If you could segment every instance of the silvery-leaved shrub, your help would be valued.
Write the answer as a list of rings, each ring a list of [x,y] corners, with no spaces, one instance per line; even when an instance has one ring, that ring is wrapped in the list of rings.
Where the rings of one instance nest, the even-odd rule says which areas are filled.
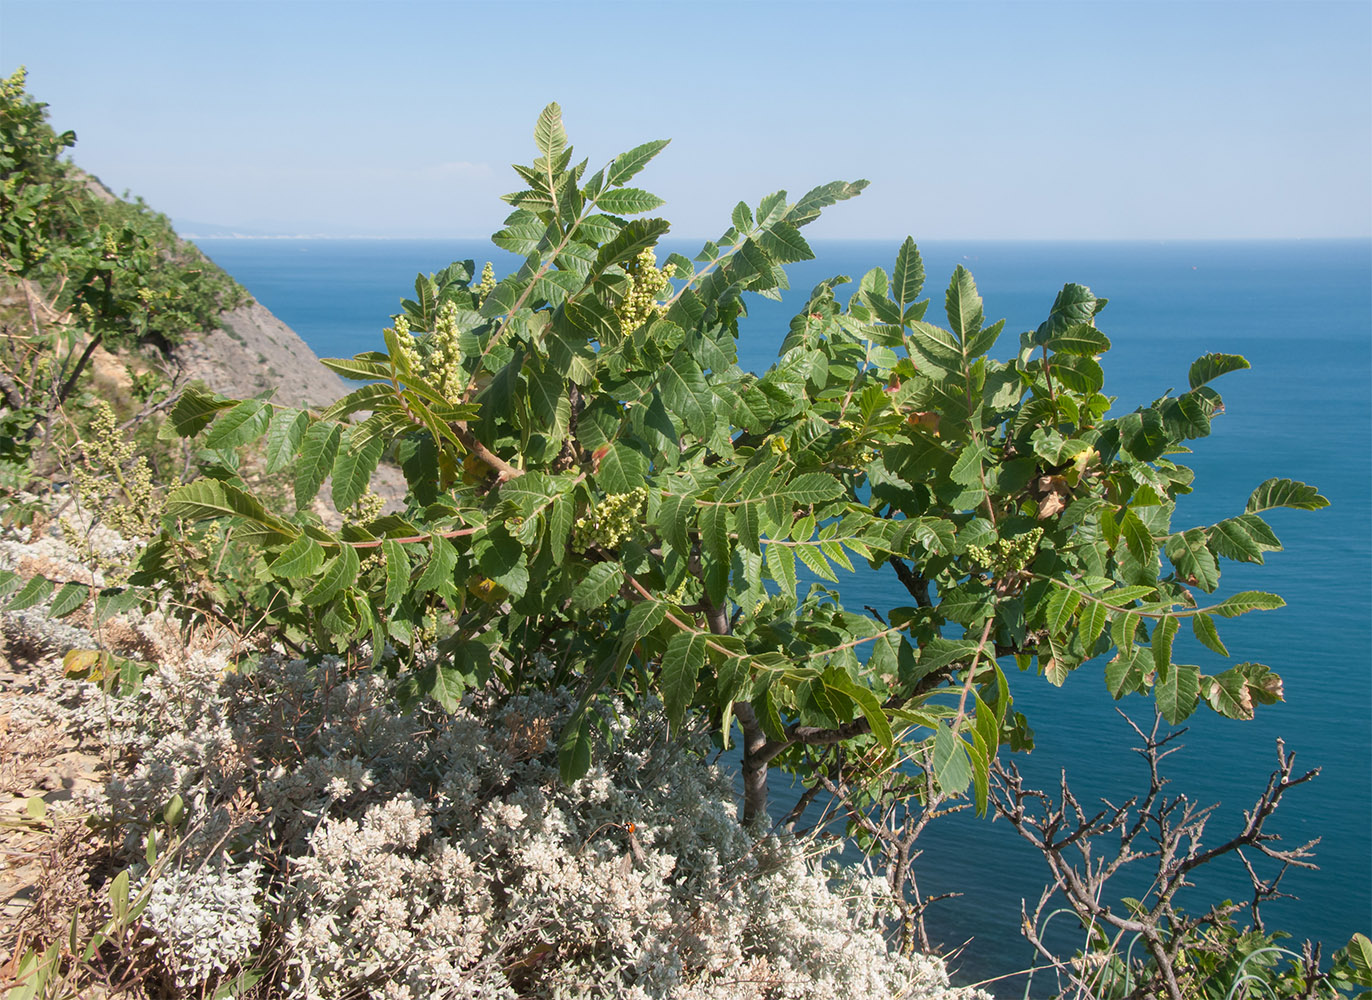
[[[148,904],[143,914],[144,924],[160,946],[179,986],[190,989],[218,973],[224,973],[250,960],[261,939],[261,864],[255,860],[242,865],[194,870],[172,869],[161,873],[152,881]]]
[[[110,784],[99,809],[125,833],[130,856],[171,797],[181,795],[186,810],[170,849],[176,861],[155,876],[143,926],[162,963],[188,994],[255,964],[266,970],[273,994],[306,998],[527,997],[726,998],[973,997],[975,992],[950,989],[941,961],[892,954],[872,918],[890,908],[882,880],[823,863],[813,844],[749,831],[738,822],[728,775],[707,763],[700,734],[667,737],[659,705],[616,703],[592,771],[569,786],[558,777],[556,736],[576,700],[563,690],[513,697],[474,691],[454,713],[399,704],[394,681],[377,672],[350,673],[334,656],[313,663],[274,656],[230,672],[223,657],[199,655],[150,675],[138,699],[112,699],[105,712],[113,741],[137,759],[129,773]],[[67,685],[67,698],[89,710],[104,692]]]

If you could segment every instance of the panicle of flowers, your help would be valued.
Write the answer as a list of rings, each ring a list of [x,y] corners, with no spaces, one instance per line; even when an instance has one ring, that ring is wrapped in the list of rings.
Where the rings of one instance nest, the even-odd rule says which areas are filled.
[[[606,495],[590,507],[585,514],[574,522],[571,545],[575,551],[583,552],[594,545],[607,550],[615,550],[623,540],[633,534],[640,528],[648,493],[647,488],[639,487],[626,493]]]
[[[467,385],[467,377],[461,363],[462,358],[457,323],[457,304],[448,300],[439,309],[432,332],[427,340],[429,349],[424,366],[424,374],[439,390],[447,400],[455,405],[461,404]]]
[[[651,247],[643,249],[625,268],[630,280],[630,288],[616,310],[621,322],[622,328],[627,334],[652,318],[665,315],[667,307],[657,302],[658,295],[670,287],[670,280],[675,272],[675,265],[670,263],[660,269],[656,265],[656,255]]]
[[[398,361],[412,372],[422,371],[423,361],[415,336],[411,333],[408,319],[404,315],[395,317],[394,326],[384,332],[393,334],[397,345]]]
[[[363,525],[375,519],[381,514],[386,502],[385,498],[368,488],[349,509],[343,512],[344,520],[351,524]]]
[[[478,303],[484,302],[495,288],[497,283],[492,262],[486,261],[483,267],[480,282],[476,290],[476,296]]]
[[[73,469],[73,481],[83,507],[94,512],[112,529],[127,538],[146,538],[156,532],[162,505],[152,482],[152,474],[146,456],[136,455],[136,445],[119,431],[114,411],[107,401],[100,400],[96,402],[88,431],[82,438],[84,462]],[[79,542],[72,546],[80,550]]]

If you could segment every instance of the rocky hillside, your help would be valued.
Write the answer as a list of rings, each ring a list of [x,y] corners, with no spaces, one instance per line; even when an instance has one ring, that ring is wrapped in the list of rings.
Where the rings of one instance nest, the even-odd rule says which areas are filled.
[[[203,381],[212,390],[236,397],[250,397],[274,388],[276,401],[293,406],[324,406],[340,397],[346,391],[340,379],[321,364],[317,356],[294,331],[259,303],[251,302],[222,313],[222,328],[187,334],[186,342],[172,349],[173,358],[187,378]],[[85,175],[85,188],[98,199],[108,202],[121,200],[95,176]],[[193,244],[178,238],[178,246],[196,256],[203,256]]]
[[[173,356],[187,376],[205,382],[212,390],[237,397],[250,397],[268,389],[276,389],[275,400],[289,405],[313,407],[327,405],[343,395],[345,388],[340,379],[321,364],[317,356],[294,331],[259,303],[254,302],[223,313],[223,328],[193,335],[173,350]]]

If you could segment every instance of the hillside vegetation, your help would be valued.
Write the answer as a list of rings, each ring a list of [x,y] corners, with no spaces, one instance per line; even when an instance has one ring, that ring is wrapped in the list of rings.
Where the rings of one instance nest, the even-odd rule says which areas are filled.
[[[959,266],[932,321],[919,248],[907,238],[891,267],[813,288],[764,374],[739,369],[735,344],[750,295],[780,296],[788,264],[814,256],[801,230],[866,182],[841,182],[737,205],[728,228],[694,257],[657,258],[660,199],[630,183],[668,143],[649,141],[594,170],[574,157],[556,104],[544,109],[497,245],[525,259],[511,275],[465,260],[420,277],[373,352],[323,362],[356,388],[233,398],[162,363],[244,307],[244,293],[143,205],[112,200],[60,157],[75,137],[55,134],[18,73],[0,90],[0,251],[11,290],[0,352],[4,747],[20,765],[0,772],[10,805],[7,921],[9,997],[264,997],[985,998],[980,989],[953,986],[932,947],[915,843],[928,822],[962,807],[1000,816],[1044,854],[1048,886],[1023,924],[1041,995],[1088,997],[1344,996],[1372,985],[1372,943],[1360,935],[1334,955],[1284,949],[1259,914],[1286,871],[1311,865],[1310,845],[1282,847],[1267,824],[1285,795],[1312,779],[1283,750],[1243,829],[1206,831],[1206,811],[1161,791],[1171,727],[1202,710],[1242,723],[1284,696],[1280,678],[1260,662],[1232,663],[1219,631],[1230,618],[1283,605],[1271,592],[1219,593],[1222,566],[1281,548],[1264,513],[1326,506],[1316,487],[1282,478],[1256,484],[1244,509],[1213,525],[1174,527],[1171,516],[1194,476],[1177,461],[1224,410],[1213,382],[1249,366],[1240,356],[1207,354],[1189,365],[1186,391],[1123,414],[1105,392],[1103,298],[1073,283],[1002,361],[972,275]],[[1025,786],[1011,759],[1034,745],[1032,723],[1015,707],[1007,670],[1059,687],[1076,672],[1157,710],[1143,741],[1148,784],[1099,812]],[[1175,893],[1202,864],[1242,852],[1253,899],[1183,910]],[[904,591],[895,607],[852,609],[841,602],[844,575],[889,566]],[[1042,935],[1056,906],[1081,921],[1075,955]],[[790,815],[778,816],[768,790],[781,773],[806,788]],[[1172,644],[1184,624],[1208,651],[1206,665],[1175,662]],[[1142,898],[1121,898],[1109,881],[1124,868],[1153,884]],[[739,745],[741,800],[711,754]],[[387,462],[404,473],[398,499],[381,495]],[[861,848],[863,865],[837,863],[841,845]]]

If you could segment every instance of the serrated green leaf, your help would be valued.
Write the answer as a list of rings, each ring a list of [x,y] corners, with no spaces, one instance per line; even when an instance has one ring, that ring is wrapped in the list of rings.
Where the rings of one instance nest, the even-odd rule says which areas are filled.
[[[386,580],[384,597],[385,607],[393,607],[399,604],[409,587],[411,567],[405,544],[392,539],[385,539],[382,544],[385,561]]]
[[[276,576],[288,579],[311,576],[323,565],[325,558],[324,550],[315,540],[307,535],[302,534],[268,565],[268,569]]]
[[[248,444],[266,432],[271,418],[271,407],[262,400],[251,399],[242,402],[217,419],[205,439],[205,446],[215,449],[239,447]]]
[[[159,438],[179,436],[184,438],[194,436],[212,421],[220,411],[236,406],[238,401],[215,394],[206,393],[192,386],[185,391],[170,412],[167,426],[176,433],[165,435],[159,430]]]
[[[1117,648],[1127,654],[1132,654],[1134,647],[1134,640],[1138,625],[1138,616],[1129,612],[1115,612],[1111,619],[1111,634],[1112,640]]]
[[[1075,326],[1090,322],[1105,304],[1105,300],[1097,299],[1088,287],[1068,282],[1056,296],[1048,318],[1035,332],[1033,342],[1035,346],[1045,344],[1051,337]]]
[[[843,492],[842,486],[830,475],[823,473],[804,473],[787,482],[780,484],[777,488],[777,495],[783,496],[797,505],[819,504],[839,497]]]
[[[391,366],[383,362],[358,358],[321,358],[320,363],[336,373],[356,381],[385,381],[392,378]]]
[[[7,610],[16,611],[27,609],[43,601],[52,592],[53,584],[43,576],[34,576],[28,580],[22,588],[14,595],[6,606]]]
[[[1187,582],[1200,587],[1208,593],[1213,592],[1218,585],[1219,571],[1215,558],[1207,546],[1204,529],[1196,528],[1170,536],[1163,550],[1176,568],[1178,577]]]
[[[51,618],[60,618],[71,613],[84,605],[89,597],[90,593],[90,587],[76,582],[67,582],[59,589],[52,599],[48,613]]]
[[[314,607],[326,604],[341,592],[355,582],[360,568],[360,562],[356,548],[345,544],[340,547],[340,553],[327,563],[315,584],[300,600],[304,605]]]
[[[332,470],[342,436],[342,428],[336,422],[320,421],[310,425],[303,438],[294,479],[294,495],[297,508],[304,508],[314,498],[323,482]]]
[[[589,611],[601,607],[618,592],[624,581],[624,573],[619,563],[606,562],[593,565],[577,583],[572,592],[572,605],[582,611]]]
[[[691,432],[701,438],[709,438],[714,427],[716,402],[699,364],[685,352],[681,352],[658,372],[658,383],[661,391],[663,403],[672,414],[680,418]]]
[[[1103,387],[1104,381],[1103,371],[1099,363],[1091,357],[1068,354],[1057,354],[1052,357],[1049,367],[1052,376],[1057,383],[1075,392],[1087,395],[1098,391]],[[1059,406],[1064,405],[1065,401],[1059,399]]]
[[[1195,389],[1226,373],[1250,368],[1249,362],[1241,356],[1226,354],[1211,353],[1203,356],[1191,364],[1188,377],[1190,389]]]
[[[645,248],[655,245],[659,239],[669,231],[671,225],[664,219],[637,219],[629,222],[614,239],[602,245],[597,253],[591,272],[592,277],[600,276],[610,265],[627,262]]]
[[[759,245],[774,263],[783,264],[809,260],[815,256],[810,246],[797,229],[785,222],[776,222],[759,233],[756,238]]]
[[[972,779],[972,770],[964,742],[949,728],[940,724],[935,732],[933,757],[932,762],[935,780],[941,790],[947,794],[954,795],[965,792]]]
[[[1083,649],[1088,656],[1102,633],[1108,620],[1108,610],[1105,605],[1096,601],[1086,601],[1080,611],[1079,618],[1079,632]]]
[[[1106,664],[1104,675],[1107,690],[1116,701],[1128,694],[1137,692],[1142,688],[1144,675],[1142,660],[1146,653],[1137,654],[1121,652]]]
[[[1065,632],[1073,615],[1082,601],[1080,593],[1065,587],[1055,587],[1048,599],[1045,615],[1050,632],[1055,635],[1060,635]]]
[[[236,516],[262,526],[269,533],[290,539],[299,531],[268,512],[258,499],[231,484],[208,478],[197,480],[169,492],[164,511],[168,516],[196,520]]]
[[[921,517],[914,522],[913,538],[932,554],[942,556],[954,554],[957,544],[954,524],[941,518],[931,517]]]
[[[1118,522],[1120,534],[1129,550],[1139,562],[1145,562],[1154,556],[1155,546],[1154,541],[1147,527],[1134,510],[1127,510]]]
[[[1119,424],[1122,446],[1138,461],[1148,462],[1160,456],[1167,446],[1167,436],[1162,415],[1155,409],[1147,408],[1127,415],[1119,420]]]
[[[902,310],[916,300],[922,290],[925,277],[924,267],[915,241],[908,235],[898,251],[893,273],[890,297]]]
[[[1172,663],[1167,668],[1158,670],[1154,691],[1156,704],[1164,719],[1171,725],[1178,725],[1194,712],[1199,696],[1200,677],[1198,668],[1192,665]]]
[[[1263,553],[1267,551],[1279,551],[1282,547],[1269,527],[1257,514],[1247,513],[1237,517],[1226,519],[1215,524],[1206,532],[1208,541],[1216,554],[1230,559],[1261,564],[1264,560]]]
[[[414,585],[415,592],[421,594],[433,591],[443,592],[453,586],[453,574],[457,564],[458,557],[456,549],[448,539],[440,535],[433,535],[431,543],[431,555]]]
[[[365,424],[351,430],[351,440],[337,450],[332,470],[331,496],[336,510],[343,511],[352,506],[367,490],[388,441],[380,435],[366,436],[359,447],[354,439],[364,430]]]
[[[852,182],[833,181],[810,190],[788,211],[786,218],[792,225],[799,227],[807,224],[819,217],[822,209],[856,196],[867,187],[869,182],[864,179]]]
[[[1317,489],[1302,482],[1281,478],[1274,478],[1266,481],[1254,490],[1246,504],[1246,512],[1256,513],[1280,507],[1309,510],[1319,509],[1329,505],[1329,500],[1318,493]]]
[[[428,665],[415,675],[419,692],[426,695],[448,712],[455,712],[460,708],[463,695],[469,687],[467,676],[460,668],[446,663],[441,662]]]
[[[1171,662],[1172,646],[1179,627],[1178,619],[1169,615],[1162,618],[1155,627],[1151,642],[1151,652],[1155,668],[1161,673]]]
[[[1087,323],[1082,323],[1068,328],[1050,337],[1045,345],[1049,350],[1060,353],[1090,358],[1108,351],[1111,346],[1109,339],[1093,326]]]
[[[974,441],[965,446],[950,471],[949,477],[953,482],[969,487],[980,486],[985,463],[991,458],[990,450],[983,444]]]
[[[1214,613],[1227,618],[1232,618],[1254,610],[1271,610],[1284,607],[1286,602],[1278,595],[1257,591],[1246,591],[1237,593],[1226,599],[1212,609]]]
[[[794,552],[807,567],[817,575],[829,581],[837,583],[838,578],[821,552],[815,547],[808,545],[801,545],[794,548]]]
[[[529,580],[526,552],[523,545],[500,525],[493,525],[473,537],[472,551],[476,558],[479,570],[516,597],[522,596],[527,589]]]
[[[960,346],[965,346],[981,329],[984,318],[983,304],[972,276],[963,266],[957,265],[945,295],[946,313],[951,329],[958,338]]]
[[[1225,717],[1240,720],[1251,720],[1254,716],[1254,708],[1246,677],[1238,671],[1232,669],[1216,676],[1201,676],[1199,680],[1201,691],[1213,710]]]
[[[696,632],[679,632],[671,638],[663,655],[659,680],[669,724],[674,732],[679,730],[687,708],[695,696],[698,672],[705,659],[708,638],[707,634]]]
[[[655,140],[639,145],[624,153],[619,154],[607,169],[605,185],[611,187],[623,184],[640,172],[671,140]]]
[[[659,197],[641,189],[624,187],[603,191],[597,199],[597,205],[603,210],[619,215],[632,215],[650,211],[662,205],[664,201]]]
[[[561,108],[555,101],[546,105],[541,112],[535,126],[534,135],[535,143],[540,153],[550,161],[556,161],[567,149],[567,137],[563,126]]]
[[[783,594],[794,595],[798,584],[794,551],[790,547],[774,542],[765,546],[765,559],[768,572],[780,587]]]
[[[602,489],[608,494],[621,494],[630,492],[643,484],[647,474],[648,464],[647,459],[638,451],[624,441],[616,441],[602,458],[596,477]]]
[[[956,375],[962,372],[964,361],[962,350],[955,337],[947,331],[932,324],[920,321],[910,323],[911,333],[907,344],[921,366]]]
[[[1226,657],[1230,655],[1220,638],[1212,617],[1208,614],[1198,613],[1192,616],[1192,626],[1195,637],[1206,647],[1219,654]]]
[[[277,411],[273,414],[266,444],[266,470],[269,474],[278,472],[287,467],[294,458],[309,424],[309,416],[305,411],[285,408]]]

